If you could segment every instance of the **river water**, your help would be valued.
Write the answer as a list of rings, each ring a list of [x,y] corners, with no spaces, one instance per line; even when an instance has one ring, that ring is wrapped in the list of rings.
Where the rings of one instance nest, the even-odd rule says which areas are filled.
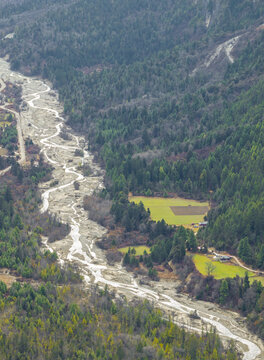
[[[176,323],[196,331],[214,326],[224,341],[235,340],[243,354],[243,360],[251,360],[264,359],[264,349],[262,341],[248,331],[245,325],[245,320],[237,314],[230,311],[224,311],[214,304],[191,300],[185,295],[176,293],[175,283],[168,281],[150,282],[150,286],[139,284],[139,279],[134,277],[133,273],[129,273],[119,264],[110,267],[106,261],[104,252],[95,245],[96,241],[102,238],[107,230],[89,219],[82,207],[83,197],[103,188],[103,171],[93,160],[92,154],[87,151],[84,137],[73,133],[71,129],[66,126],[62,113],[62,108],[59,102],[57,93],[51,89],[51,85],[36,78],[30,78],[9,69],[9,64],[1,58],[0,63],[0,75],[3,80],[18,83],[22,86],[23,94],[23,99],[26,105],[21,111],[21,121],[24,138],[29,137],[39,146],[45,158],[53,167],[53,179],[40,187],[43,201],[41,211],[48,211],[58,215],[61,220],[68,223],[71,228],[70,234],[64,239],[51,244],[43,244],[52,251],[57,251],[61,265],[67,260],[78,264],[86,285],[96,284],[114,289],[119,297],[124,295],[129,299],[136,297],[149,300],[156,306],[170,313]],[[83,176],[81,168],[82,164],[88,164],[92,170],[92,174],[87,177]],[[189,316],[196,309],[201,320],[191,320]],[[66,141],[60,135],[62,129],[70,134]],[[83,156],[76,156],[75,150],[83,150]],[[81,185],[77,191],[74,187],[75,180]]]

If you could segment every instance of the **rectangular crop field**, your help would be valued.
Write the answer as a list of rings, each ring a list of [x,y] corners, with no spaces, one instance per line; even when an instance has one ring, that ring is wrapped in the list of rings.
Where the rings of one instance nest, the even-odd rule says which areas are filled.
[[[198,202],[198,201],[180,198],[171,198],[149,197],[131,196],[128,201],[137,203],[142,202],[146,210],[149,208],[151,217],[154,221],[159,221],[164,219],[168,225],[189,225],[193,223],[197,223],[202,222],[204,217],[207,213],[209,209],[209,204],[206,202]]]
[[[207,213],[209,209],[208,206],[194,206],[190,205],[188,206],[172,206],[170,207],[173,212],[176,216],[181,215],[203,215]]]

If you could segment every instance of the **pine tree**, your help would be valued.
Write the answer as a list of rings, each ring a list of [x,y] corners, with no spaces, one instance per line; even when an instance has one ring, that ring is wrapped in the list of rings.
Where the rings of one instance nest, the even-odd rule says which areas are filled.
[[[243,288],[244,294],[247,290],[248,288],[249,290],[250,284],[249,279],[248,272],[246,271],[243,283]]]
[[[226,279],[225,279],[221,281],[220,292],[220,296],[219,300],[220,304],[224,304],[229,294],[229,290],[228,283]]]

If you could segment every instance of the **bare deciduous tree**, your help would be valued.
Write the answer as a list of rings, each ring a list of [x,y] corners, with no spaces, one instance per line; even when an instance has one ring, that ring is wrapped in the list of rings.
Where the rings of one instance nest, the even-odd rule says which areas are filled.
[[[205,266],[206,264],[206,267],[207,275],[210,276],[212,275],[216,268],[215,264],[214,266],[212,262],[206,262]]]

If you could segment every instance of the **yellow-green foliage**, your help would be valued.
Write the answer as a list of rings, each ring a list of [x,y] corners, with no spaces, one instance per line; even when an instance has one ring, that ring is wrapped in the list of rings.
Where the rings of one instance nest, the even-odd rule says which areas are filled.
[[[252,282],[255,281],[253,280],[259,281],[263,284],[261,285],[264,285],[264,277],[262,276],[254,276],[256,277],[252,277],[249,279],[251,283]]]
[[[148,255],[150,252],[150,248],[146,246],[131,246],[133,247],[125,247],[118,249],[120,251],[125,254],[126,253],[128,252],[129,248],[132,250],[134,248],[136,250],[136,254],[135,255],[137,256],[144,255],[144,251],[146,251]]]
[[[197,223],[203,221],[204,215],[180,215],[176,216],[173,212],[170,207],[173,206],[209,206],[208,202],[199,202],[194,200],[190,200],[181,198],[167,198],[147,197],[143,197],[135,196],[129,198],[130,202],[134,202],[138,204],[141,201],[144,205],[145,208],[150,210],[152,220],[158,221],[164,219],[168,225],[185,225],[193,223]]]
[[[206,275],[207,275],[207,267],[206,263],[210,262],[211,263],[216,267],[212,274],[216,279],[221,279],[229,277],[232,278],[237,276],[244,277],[246,272],[247,271],[243,268],[239,266],[223,263],[216,261],[211,260],[210,258],[204,255],[201,255],[198,254],[194,255],[193,260],[197,269],[201,274]],[[248,272],[249,277],[251,277],[255,275],[253,272]],[[257,278],[252,278],[253,281]]]
[[[0,114],[0,127],[10,126],[14,118],[14,115],[12,113],[8,113],[2,112]]]
[[[11,124],[11,122],[5,121],[1,121],[0,123],[0,127],[4,127],[12,125]]]
[[[7,292],[6,285],[0,282],[0,360],[15,359],[82,359],[124,359],[128,360],[143,359],[143,352],[145,347],[152,354],[151,359],[175,359],[175,349],[183,349],[177,353],[177,359],[207,359],[222,360],[227,359],[238,360],[234,349],[229,357],[224,356],[225,351],[230,352],[222,347],[218,336],[215,332],[198,335],[192,334],[172,323],[163,321],[161,311],[153,309],[147,301],[135,305],[113,301],[107,289],[98,291],[94,290],[88,294],[70,286],[56,287],[52,283],[44,284],[35,288],[28,284],[14,283],[10,289],[11,297]],[[58,354],[62,354],[61,358]]]

